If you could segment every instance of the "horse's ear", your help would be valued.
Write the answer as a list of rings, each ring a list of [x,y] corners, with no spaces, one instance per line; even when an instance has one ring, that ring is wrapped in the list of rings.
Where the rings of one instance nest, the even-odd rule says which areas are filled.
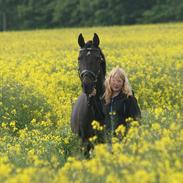
[[[82,33],[80,33],[78,37],[78,43],[81,48],[83,48],[85,44],[85,43]]]
[[[99,46],[100,41],[98,36],[95,32],[94,34],[93,41],[94,46],[97,47]]]

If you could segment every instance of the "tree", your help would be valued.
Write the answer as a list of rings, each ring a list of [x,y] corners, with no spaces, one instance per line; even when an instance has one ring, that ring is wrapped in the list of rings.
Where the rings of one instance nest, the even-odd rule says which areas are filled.
[[[160,0],[162,1],[157,0],[153,7],[151,9],[144,11],[142,18],[142,22],[146,23],[153,22],[151,23],[164,22],[170,22],[183,20],[183,16],[182,12],[183,8],[183,1],[181,0],[173,0],[175,1],[169,0]]]
[[[51,27],[52,25],[53,8],[54,4],[52,3],[55,1],[43,0],[39,1],[35,0],[25,0],[17,6],[19,23],[20,22],[22,22],[19,28],[24,28],[22,29],[29,28],[44,28]]]
[[[55,6],[53,10],[53,22],[55,25],[63,27],[68,26],[73,26],[80,25],[80,18],[79,5],[79,0],[71,0],[73,1],[68,0],[64,0],[60,1],[61,0],[56,0],[55,2]]]
[[[15,8],[17,4],[18,4],[20,0],[0,0],[0,9],[1,25],[1,30],[5,31],[9,28],[11,28],[17,25],[15,25],[15,24],[17,16],[16,18],[16,8]]]
[[[126,24],[166,22],[171,21],[183,21],[183,0],[150,0],[152,1],[140,0],[137,1],[131,0],[65,0],[0,0],[0,30],[30,29],[39,28],[62,27],[84,26],[107,25],[122,25]]]

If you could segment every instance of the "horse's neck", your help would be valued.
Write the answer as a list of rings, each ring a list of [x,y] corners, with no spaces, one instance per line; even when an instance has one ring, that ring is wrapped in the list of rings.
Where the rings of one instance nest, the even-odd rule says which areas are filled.
[[[100,76],[98,79],[96,87],[97,93],[96,95],[91,98],[90,97],[89,105],[91,108],[93,115],[93,119],[100,121],[103,121],[104,117],[102,104],[102,100],[101,98],[103,97],[104,91],[104,82],[105,76],[101,75]]]
[[[91,111],[92,111],[93,116],[93,120],[102,121],[103,121],[104,117],[102,104],[101,97],[97,95],[95,96],[91,99],[90,104],[89,106]]]

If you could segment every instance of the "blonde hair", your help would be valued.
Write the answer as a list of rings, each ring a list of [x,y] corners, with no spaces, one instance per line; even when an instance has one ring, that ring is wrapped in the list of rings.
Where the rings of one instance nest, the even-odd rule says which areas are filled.
[[[111,99],[113,93],[112,92],[110,81],[112,77],[116,76],[123,80],[124,83],[122,88],[122,92],[126,94],[127,96],[127,97],[131,95],[132,95],[132,90],[128,80],[127,76],[125,72],[122,68],[116,67],[114,68],[113,68],[106,79],[104,83],[105,87],[104,99],[105,99],[106,104],[110,103],[110,99]]]

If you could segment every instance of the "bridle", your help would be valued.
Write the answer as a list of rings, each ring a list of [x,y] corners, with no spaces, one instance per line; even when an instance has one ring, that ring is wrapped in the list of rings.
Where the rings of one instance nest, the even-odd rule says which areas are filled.
[[[97,72],[98,73],[94,73],[93,71],[86,69],[85,69],[81,71],[80,72],[80,68],[78,68],[78,73],[81,81],[83,81],[83,77],[84,79],[85,75],[87,75],[91,76],[93,80],[91,81],[94,83],[95,83],[99,80],[98,79],[100,72],[100,66]],[[101,64],[104,60],[104,59],[99,48],[81,48],[80,50],[80,54],[82,51],[87,51],[87,55],[90,55],[91,53],[91,51],[96,51],[100,53],[97,55],[99,59],[99,63],[101,66]]]

